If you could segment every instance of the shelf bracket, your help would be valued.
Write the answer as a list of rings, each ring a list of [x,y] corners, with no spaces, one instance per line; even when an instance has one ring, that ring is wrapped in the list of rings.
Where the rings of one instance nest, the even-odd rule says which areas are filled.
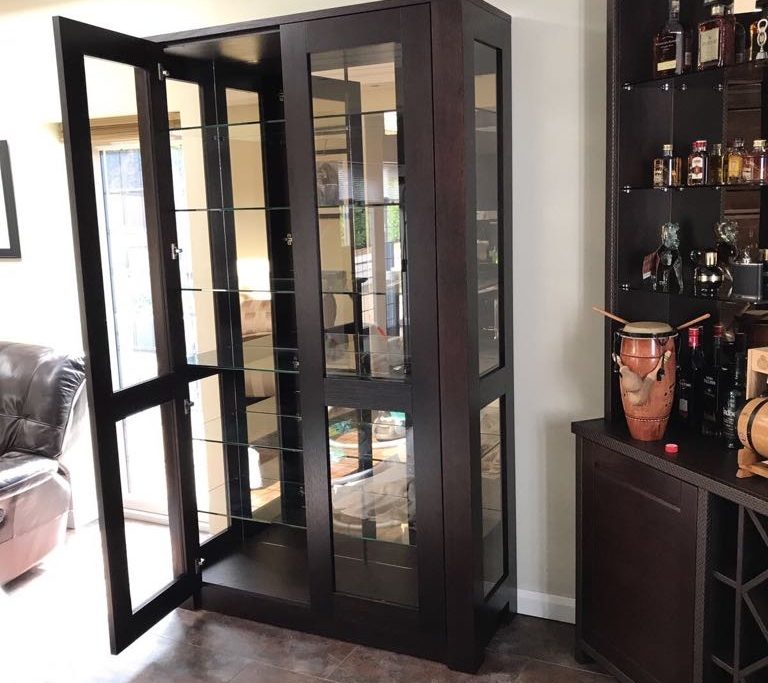
[[[157,66],[157,70],[158,80],[162,82],[166,80],[170,73],[163,65],[163,64],[158,62]]]
[[[191,408],[195,405],[194,402],[189,399],[184,399],[184,403],[183,405],[185,414],[188,415],[191,413]]]

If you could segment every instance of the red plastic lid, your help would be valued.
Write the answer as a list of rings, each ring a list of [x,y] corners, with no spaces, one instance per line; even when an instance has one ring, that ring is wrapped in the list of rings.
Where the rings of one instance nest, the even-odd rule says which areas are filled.
[[[669,443],[665,445],[665,452],[668,454],[676,454],[679,452],[679,448],[677,444],[673,443]]]

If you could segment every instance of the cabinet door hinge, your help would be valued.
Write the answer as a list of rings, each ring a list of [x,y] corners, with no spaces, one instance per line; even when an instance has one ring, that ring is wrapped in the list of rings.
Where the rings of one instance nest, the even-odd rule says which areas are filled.
[[[203,558],[195,558],[194,563],[195,572],[198,576],[202,574],[202,569],[205,564],[205,559]]]
[[[177,260],[179,256],[183,251],[183,249],[179,247],[175,244],[171,244],[171,259],[173,260]]]
[[[189,399],[184,399],[184,413],[188,415],[191,413],[191,408],[195,405],[194,402]]]

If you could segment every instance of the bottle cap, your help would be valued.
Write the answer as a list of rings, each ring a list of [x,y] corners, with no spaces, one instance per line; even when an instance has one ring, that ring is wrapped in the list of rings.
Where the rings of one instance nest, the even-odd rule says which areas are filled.
[[[697,345],[700,339],[701,327],[692,327],[688,329],[688,333],[689,345]]]
[[[725,14],[726,9],[724,5],[720,4],[713,4],[711,10],[712,16],[720,16]]]
[[[665,144],[664,143],[663,148],[664,153],[667,153],[671,155],[673,151],[673,145],[671,144]]]
[[[677,454],[679,451],[679,447],[677,444],[673,443],[667,443],[665,446],[665,452],[668,454]]]
[[[760,261],[764,263],[768,263],[768,249],[759,249],[759,255]]]
[[[694,143],[694,144],[703,150],[706,150],[708,145],[708,141],[706,140],[699,140]]]
[[[721,155],[723,146],[722,143],[714,143],[712,147],[713,154],[717,155]]]
[[[764,149],[766,145],[766,140],[764,139],[756,139],[758,140],[754,140],[754,147],[757,149]]]
[[[709,267],[713,267],[717,265],[718,259],[718,255],[716,251],[706,251],[704,254],[705,265]]]
[[[716,323],[713,327],[713,336],[716,337],[722,337],[724,332],[724,325],[721,323]]]

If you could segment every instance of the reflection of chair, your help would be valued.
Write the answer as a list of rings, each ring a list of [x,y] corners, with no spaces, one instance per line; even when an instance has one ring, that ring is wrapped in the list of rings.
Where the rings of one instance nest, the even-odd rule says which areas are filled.
[[[241,302],[241,322],[243,339],[244,343],[252,342],[244,350],[248,355],[249,366],[258,367],[262,358],[266,364],[265,369],[270,368],[273,361],[273,353],[271,337],[272,333],[272,309],[270,300],[259,300],[245,297]],[[273,372],[254,372],[245,372],[245,396],[263,398],[275,395],[275,377]],[[258,347],[259,341],[263,341],[263,348]]]
[[[0,584],[10,581],[37,564],[64,539],[70,505],[71,491],[66,472],[59,461],[77,447],[81,424],[85,417],[84,359],[58,355],[49,348],[19,344],[0,343]],[[79,455],[91,457],[85,448]]]

